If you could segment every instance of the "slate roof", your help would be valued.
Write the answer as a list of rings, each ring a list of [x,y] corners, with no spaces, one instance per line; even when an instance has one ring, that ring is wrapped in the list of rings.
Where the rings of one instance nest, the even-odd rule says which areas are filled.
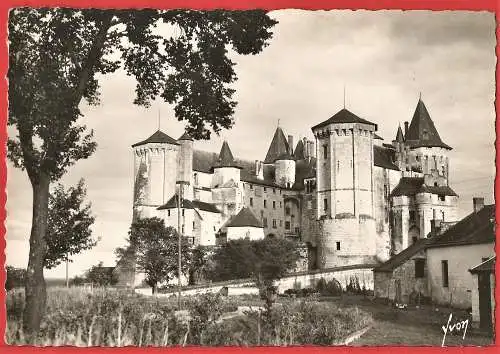
[[[223,167],[228,167],[241,168],[236,162],[234,158],[230,148],[227,142],[228,141],[224,141],[220,152],[217,160],[213,166],[212,167],[212,168]]]
[[[440,137],[429,114],[425,105],[421,99],[419,99],[414,114],[407,132],[404,138],[406,143],[412,148],[423,147],[441,147],[449,150],[453,149],[443,142]]]
[[[145,140],[142,141],[134,144],[131,146],[134,147],[142,145],[149,143],[165,143],[175,145],[179,145],[177,141],[166,134],[159,130],[158,129],[155,133]]]
[[[489,243],[495,241],[495,205],[487,205],[477,212],[473,212],[464,218],[441,234],[428,245],[429,248],[434,247],[443,247]]]
[[[402,126],[398,126],[398,127],[395,140],[396,141],[402,143],[400,142],[404,142],[404,138],[403,133],[401,127]]]
[[[489,259],[470,269],[469,268],[469,272],[473,273],[486,272],[494,273],[495,271],[495,266],[496,256],[494,256]]]
[[[377,125],[369,121],[359,117],[345,108],[344,108],[331,117],[323,122],[318,124],[311,128],[313,131],[318,128],[331,124],[340,123],[360,123],[364,124],[373,125],[377,130]]]
[[[305,159],[304,149],[305,149],[304,145],[302,140],[299,140],[295,148],[293,156],[295,160],[300,160]]]
[[[375,133],[373,138],[376,140],[384,140],[382,137],[377,134],[376,135]]]
[[[373,146],[374,150],[374,165],[380,167],[388,169],[395,170],[399,171],[399,170],[398,166],[394,164],[393,160],[394,156],[394,150],[390,149],[380,146],[375,145]]]
[[[391,194],[391,196],[413,196],[419,193],[428,193],[447,196],[458,196],[449,186],[428,186],[424,184],[424,178],[420,177],[404,177],[400,179],[398,185],[394,189]]]
[[[220,211],[212,204],[196,200],[192,201],[187,199],[183,199],[182,204],[182,208],[187,209],[198,209],[204,211],[215,213],[220,213]],[[167,203],[157,208],[157,210],[173,209],[177,208],[177,195],[174,195]]]
[[[280,127],[277,127],[265,158],[264,163],[273,163],[281,155],[286,153],[290,153],[290,148],[287,140],[283,131]]]
[[[425,249],[430,240],[428,239],[421,239],[416,242],[407,248],[403,250],[399,253],[390,258],[389,260],[374,268],[373,271],[378,272],[391,272],[399,266],[404,263],[416,254],[420,252]]]
[[[193,138],[186,132],[177,140],[179,141],[184,140],[188,140],[193,141]]]
[[[262,224],[248,207],[243,207],[237,215],[232,218],[224,227],[254,227],[263,228]]]

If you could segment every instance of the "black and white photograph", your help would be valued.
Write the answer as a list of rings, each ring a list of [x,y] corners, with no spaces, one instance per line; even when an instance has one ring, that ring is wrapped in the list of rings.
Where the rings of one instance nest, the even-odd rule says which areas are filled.
[[[247,10],[22,8],[11,9],[8,22],[8,84],[6,242],[6,344],[13,345],[101,347],[268,346],[491,346],[495,337],[495,65],[495,13],[483,11],[377,10]]]

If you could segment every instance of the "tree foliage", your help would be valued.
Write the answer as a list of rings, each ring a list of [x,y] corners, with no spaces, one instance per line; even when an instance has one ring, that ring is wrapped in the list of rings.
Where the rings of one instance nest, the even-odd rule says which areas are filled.
[[[254,278],[259,286],[266,287],[282,277],[288,272],[294,269],[299,258],[298,252],[294,243],[285,239],[269,237],[262,240],[252,240],[246,239],[230,240],[216,251],[214,256],[215,268],[212,276],[214,280],[226,280],[244,278]]]
[[[23,323],[25,334],[34,340],[39,328],[46,302],[46,289],[43,272],[47,247],[46,240],[50,183],[59,180],[76,161],[88,158],[96,149],[92,131],[88,132],[78,119],[81,115],[80,104],[83,99],[92,104],[99,104],[99,78],[120,68],[137,80],[135,104],[148,106],[153,99],[159,97],[174,105],[177,119],[186,122],[186,129],[195,139],[208,139],[211,132],[232,127],[235,102],[232,98],[234,91],[230,86],[236,79],[231,53],[257,54],[266,46],[272,35],[271,28],[277,23],[260,10],[237,12],[219,10],[211,12],[184,10],[110,10],[24,7],[11,10],[9,20],[9,113],[8,124],[17,130],[17,136],[9,137],[7,155],[15,167],[26,170],[33,189],[33,215],[26,287],[26,303]]]
[[[98,242],[92,238],[92,232],[91,227],[95,220],[91,213],[91,203],[83,204],[86,196],[86,191],[83,178],[76,186],[65,190],[63,185],[59,184],[55,187],[49,197],[48,230],[45,238],[47,245],[47,252],[44,265],[47,269],[54,268],[62,262],[68,260],[68,256],[77,254],[84,250],[92,249]]]
[[[26,270],[24,269],[18,268],[11,266],[7,266],[6,269],[6,276],[5,287],[6,291],[9,291],[15,288],[22,287],[24,287],[25,283],[26,275]]]
[[[93,266],[86,272],[85,276],[85,280],[94,284],[98,286],[110,286],[114,285],[118,282],[118,278],[114,272],[114,267],[107,267],[103,266],[103,262],[99,262],[98,264]]]
[[[129,233],[128,242],[136,257],[137,270],[144,272],[146,282],[155,292],[159,283],[167,282],[178,276],[178,233],[173,227],[166,227],[163,220],[155,217],[153,218],[145,218],[139,219],[132,224]],[[184,236],[181,241],[181,254],[182,258],[181,267],[181,271],[184,275],[187,274],[191,266],[192,258],[192,250],[187,240]],[[121,256],[127,248],[118,248],[116,253]]]

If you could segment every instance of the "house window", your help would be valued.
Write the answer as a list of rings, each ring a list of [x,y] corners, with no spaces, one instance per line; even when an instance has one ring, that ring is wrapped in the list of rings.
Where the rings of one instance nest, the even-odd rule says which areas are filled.
[[[439,198],[440,201],[445,201],[445,199],[446,199],[444,195],[440,195]]]
[[[264,208],[267,208],[267,201],[265,200],[264,199],[263,204]]]
[[[266,227],[268,226],[267,219],[265,216],[263,219],[263,226]]]
[[[324,201],[324,211],[327,211],[328,209],[328,199],[325,198]]]
[[[448,269],[448,262],[447,260],[443,260],[441,261],[442,267],[442,285],[447,288],[449,286]]]
[[[276,203],[277,202],[273,201],[273,209],[276,209]]]
[[[276,219],[273,219],[273,228],[277,228],[277,224]]]
[[[286,230],[290,230],[290,222],[289,221],[285,221],[285,228]]]
[[[341,248],[341,244],[338,240],[336,243],[336,250],[340,250]]]
[[[253,198],[250,198],[249,202],[251,207],[252,205],[253,207]]]
[[[169,210],[167,210],[167,215],[170,216],[171,216],[171,211]]]
[[[415,278],[424,278],[425,259],[415,259]]]

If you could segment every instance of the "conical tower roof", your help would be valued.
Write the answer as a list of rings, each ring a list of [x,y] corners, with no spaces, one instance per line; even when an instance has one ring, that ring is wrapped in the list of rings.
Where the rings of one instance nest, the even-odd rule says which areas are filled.
[[[403,133],[401,127],[402,126],[398,126],[398,128],[396,136],[395,141],[400,143],[404,142],[404,138]]]
[[[443,142],[440,137],[429,114],[425,105],[421,99],[419,99],[414,114],[407,132],[404,138],[407,144],[412,148],[421,147],[440,147],[451,150],[452,148]]]
[[[262,224],[253,213],[249,208],[245,207],[240,210],[240,212],[231,220],[230,220],[226,227],[252,227],[263,228]]]
[[[338,112],[334,115],[325,121],[316,125],[316,126],[312,127],[312,130],[326,126],[330,124],[343,123],[359,123],[376,126],[375,127],[377,130],[377,125],[365,119],[361,118],[355,114],[344,108]]]
[[[232,153],[227,141],[224,141],[216,163],[213,167],[216,168],[227,167],[229,167],[242,168],[237,165],[235,161]]]
[[[305,159],[304,148],[304,144],[302,140],[299,140],[294,151],[294,156],[293,156],[295,160],[301,160]]]
[[[159,130],[158,129],[155,133],[145,140],[139,142],[132,145],[132,147],[134,147],[150,143],[163,143],[175,145],[179,145],[177,141],[169,136],[163,132]]]
[[[290,148],[288,144],[287,140],[283,131],[280,127],[277,127],[265,158],[264,163],[273,163],[279,157],[285,154],[289,154]]]

